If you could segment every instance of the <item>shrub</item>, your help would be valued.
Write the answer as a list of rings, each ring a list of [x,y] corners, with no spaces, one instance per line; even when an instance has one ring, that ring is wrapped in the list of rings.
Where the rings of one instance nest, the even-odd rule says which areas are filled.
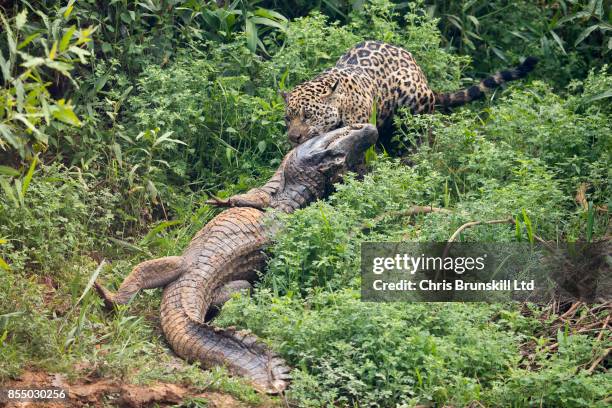
[[[45,133],[45,128],[57,120],[77,127],[81,123],[73,111],[71,103],[63,98],[52,95],[52,91],[62,87],[70,80],[75,83],[71,75],[77,62],[86,63],[90,53],[85,47],[90,40],[95,27],[79,29],[74,25],[70,26],[72,6],[54,11],[55,17],[52,21],[41,10],[39,16],[43,21],[28,22],[27,8],[20,11],[11,21],[0,11],[0,25],[3,29],[5,40],[0,43],[0,70],[3,80],[0,95],[2,102],[0,113],[0,151],[16,151],[21,159],[31,159],[36,152],[44,151],[49,143],[56,144],[57,140],[49,140],[49,135]],[[14,160],[6,160],[10,164],[15,165]]]
[[[199,58],[185,54],[170,66],[163,69],[151,64],[145,68],[138,82],[137,94],[126,101],[129,107],[128,120],[132,122],[132,129],[142,132],[159,127],[159,133],[171,132],[173,138],[183,143],[167,145],[157,160],[181,182],[198,180],[208,187],[218,185],[223,179],[237,177],[235,175],[260,171],[259,167],[274,165],[279,162],[274,159],[282,143],[282,106],[264,92],[257,92],[265,97],[254,95],[254,84],[247,74],[247,69],[229,68],[229,57],[247,59],[246,49],[234,46],[222,46]],[[137,135],[127,135],[134,140]]]
[[[118,199],[107,190],[93,188],[79,172],[71,172],[59,165],[44,166],[34,175],[21,204],[19,200],[13,200],[14,196],[4,195],[0,196],[0,236],[7,238],[7,244],[0,248],[3,258],[10,262],[15,270],[27,269],[62,275],[63,271],[62,265],[73,256],[95,249],[103,249],[104,236],[110,232],[109,228],[114,219],[113,205]]]
[[[493,306],[481,304],[431,304],[426,303],[406,304],[365,303],[360,301],[358,292],[348,289],[331,292],[314,292],[305,299],[289,295],[276,298],[269,290],[260,290],[253,300],[243,297],[233,300],[223,311],[222,322],[237,323],[254,331],[274,343],[282,354],[295,368],[291,374],[295,377],[288,397],[303,406],[408,406],[430,402],[463,406],[488,395],[488,389],[510,373],[519,361],[518,348],[522,334],[508,330],[503,323],[493,323],[490,319],[502,305]]]
[[[468,53],[473,56],[475,68],[478,72],[492,72],[507,65],[520,56],[533,55],[541,58],[536,74],[561,91],[567,83],[579,78],[584,78],[590,69],[599,66],[609,60],[610,46],[610,22],[606,12],[610,5],[609,1],[570,1],[562,0],[537,2],[527,1],[515,1],[511,3],[504,1],[481,2],[475,1],[428,1],[430,13],[441,19],[440,27],[445,39],[445,45],[458,50],[461,54]]]

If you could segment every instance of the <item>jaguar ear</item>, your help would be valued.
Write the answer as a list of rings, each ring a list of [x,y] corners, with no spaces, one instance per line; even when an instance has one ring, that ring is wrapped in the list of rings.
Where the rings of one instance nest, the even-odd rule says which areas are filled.
[[[284,102],[287,103],[289,98],[290,93],[283,90],[279,90],[279,94],[283,97]]]
[[[333,95],[337,88],[339,84],[340,80],[338,79],[336,79],[334,83],[329,87],[327,91],[323,96],[323,98],[327,98]]]

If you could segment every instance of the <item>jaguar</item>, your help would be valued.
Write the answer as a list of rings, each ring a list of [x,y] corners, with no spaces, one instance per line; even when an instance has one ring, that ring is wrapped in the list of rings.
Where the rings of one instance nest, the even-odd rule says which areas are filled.
[[[407,106],[413,114],[432,113],[437,108],[444,111],[484,97],[486,91],[496,88],[506,82],[522,78],[533,70],[538,60],[534,57],[527,57],[517,68],[500,71],[482,80],[479,84],[450,93],[437,93],[430,88],[423,72],[410,52],[398,46],[376,41],[365,41],[355,46],[340,58],[334,67],[328,69],[313,79],[296,86],[291,92],[281,92],[285,102],[285,119],[288,129],[289,140],[295,145],[300,144],[309,139],[340,127],[369,122],[374,108],[376,106],[376,122],[379,129],[387,128],[394,112],[400,107]]]

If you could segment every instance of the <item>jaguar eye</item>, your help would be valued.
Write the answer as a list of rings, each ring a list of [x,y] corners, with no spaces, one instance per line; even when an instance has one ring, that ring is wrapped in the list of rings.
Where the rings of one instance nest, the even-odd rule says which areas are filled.
[[[290,118],[287,114],[287,116],[284,117],[286,118],[284,118],[286,122],[290,122]]]
[[[309,119],[313,116],[312,115],[310,112],[306,111],[304,113],[304,117],[305,119]]]

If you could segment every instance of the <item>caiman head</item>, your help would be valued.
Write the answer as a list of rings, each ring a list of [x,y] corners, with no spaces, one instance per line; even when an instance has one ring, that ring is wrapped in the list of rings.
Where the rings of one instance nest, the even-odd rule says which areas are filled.
[[[286,155],[274,176],[263,187],[252,189],[246,193],[235,195],[225,200],[214,197],[206,203],[224,207],[251,207],[261,209],[269,207],[275,208],[285,212],[292,212],[307,205],[311,202],[323,197],[328,193],[332,185],[340,179],[342,175],[348,171],[356,171],[360,170],[364,161],[366,150],[377,141],[378,133],[375,126],[368,124],[356,124],[331,131],[310,139],[294,148]]]
[[[338,129],[311,139],[296,147],[294,159],[296,167],[316,173],[325,178],[330,178],[332,184],[338,176],[347,171],[355,171],[364,160],[366,150],[372,146],[378,139],[378,133],[376,127],[370,124],[357,124]]]
[[[279,188],[272,198],[271,206],[290,212],[326,195],[334,183],[338,181],[346,171],[355,171],[363,164],[366,150],[377,141],[378,133],[375,126],[368,124],[358,124],[341,128],[318,136],[308,140],[294,148],[286,157],[283,164],[283,179]]]

